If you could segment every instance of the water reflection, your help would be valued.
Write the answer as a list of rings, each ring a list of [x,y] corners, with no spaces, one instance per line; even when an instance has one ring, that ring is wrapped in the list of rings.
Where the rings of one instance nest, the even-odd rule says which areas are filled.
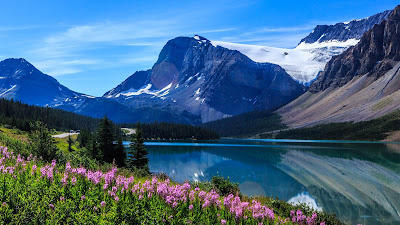
[[[308,202],[315,208],[322,208],[329,212],[337,214],[342,221],[351,224],[400,224],[400,145],[396,144],[317,142],[285,142],[250,140],[223,140],[210,142],[205,144],[197,143],[147,143],[150,161],[150,171],[155,172],[166,172],[170,177],[179,182],[187,180],[210,180],[212,176],[219,174],[238,183],[242,193],[249,195],[261,195],[274,196],[294,202]]]

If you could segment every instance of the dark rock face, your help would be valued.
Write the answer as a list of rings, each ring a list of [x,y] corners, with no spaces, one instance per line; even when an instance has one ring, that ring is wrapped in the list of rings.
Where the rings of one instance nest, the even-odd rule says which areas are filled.
[[[136,109],[146,107],[169,111],[182,117],[191,116],[186,120],[194,123],[211,121],[227,116],[259,109],[269,109],[278,107],[289,102],[304,92],[304,87],[295,81],[279,66],[268,63],[256,63],[237,51],[233,51],[219,46],[215,47],[206,39],[198,35],[193,38],[185,37],[179,37],[169,41],[162,50],[157,61],[151,70],[137,72],[111,91],[107,92],[103,97],[113,99],[123,104]]]
[[[392,68],[395,62],[400,60],[400,6],[397,6],[387,19],[376,25],[362,36],[360,42],[355,46],[348,49],[340,55],[334,57],[329,61],[324,70],[315,82],[311,84],[310,91],[313,92],[317,92],[322,91],[330,87],[340,87],[352,80],[354,76],[366,75],[370,77],[371,82],[375,80]]]
[[[334,25],[319,25],[306,37],[299,42],[302,43],[306,43],[323,42],[336,40],[337,41],[345,41],[351,39],[360,39],[363,34],[370,29],[376,24],[380,23],[388,18],[392,11],[388,10],[381,13],[379,13],[367,18],[359,20],[353,20],[349,22],[345,23],[338,23]]]

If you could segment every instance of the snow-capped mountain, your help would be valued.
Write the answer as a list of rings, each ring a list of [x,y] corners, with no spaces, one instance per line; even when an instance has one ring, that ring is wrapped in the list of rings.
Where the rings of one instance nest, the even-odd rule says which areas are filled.
[[[240,44],[216,41],[212,41],[213,46],[221,46],[230,49],[239,51],[247,56],[255,62],[267,62],[279,65],[294,79],[303,84],[308,85],[313,81],[324,68],[326,64],[333,56],[338,55],[348,48],[357,44],[362,35],[376,24],[378,24],[390,15],[391,9],[367,18],[359,20],[353,20],[349,22],[343,22],[332,25],[318,25],[308,36],[301,40],[297,47],[293,49],[278,48],[263,46]]]
[[[208,40],[197,35],[193,37],[180,37],[170,40],[163,48],[156,63],[151,70],[136,72],[117,87],[105,93],[103,97],[115,100],[134,109],[139,109],[145,107],[168,111],[185,118],[192,123],[206,122],[254,110],[269,109],[278,107],[289,102],[304,92],[304,87],[295,81],[279,66],[269,63],[256,63],[238,51],[234,51],[219,46],[215,46]]]
[[[42,73],[31,64],[24,59],[12,59],[7,59],[0,62],[0,98],[13,99],[40,106],[49,106],[53,107],[63,103],[77,99],[94,98],[94,97],[72,91],[66,87],[60,84],[57,80],[52,77]]]
[[[55,79],[48,75],[44,74],[24,59],[15,59],[11,58],[0,62],[0,98],[12,99],[33,105],[54,107],[77,113],[94,117],[102,117],[107,114],[112,119],[117,122],[134,122],[146,119],[142,115],[149,112],[143,110],[137,113],[125,106],[114,101],[102,98],[98,98],[73,91],[62,85]]]

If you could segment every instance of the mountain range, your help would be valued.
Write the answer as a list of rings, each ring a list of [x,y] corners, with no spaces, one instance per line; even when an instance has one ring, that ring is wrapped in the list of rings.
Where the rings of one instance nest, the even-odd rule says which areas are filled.
[[[398,46],[399,6],[397,9],[385,11],[364,19],[330,25],[319,25],[293,49],[287,49],[212,41],[198,35],[191,37],[178,37],[168,41],[161,51],[157,61],[151,69],[144,71],[137,71],[120,84],[100,97],[95,97],[73,91],[62,85],[52,77],[41,72],[24,59],[6,59],[0,63],[0,97],[19,100],[30,104],[58,108],[95,117],[107,116],[116,122],[140,122],[162,121],[192,124],[199,124],[256,110],[272,110],[281,107],[277,112],[282,115],[284,123],[292,127],[309,125],[324,122],[370,119],[394,110],[400,98],[397,97],[399,59]]]

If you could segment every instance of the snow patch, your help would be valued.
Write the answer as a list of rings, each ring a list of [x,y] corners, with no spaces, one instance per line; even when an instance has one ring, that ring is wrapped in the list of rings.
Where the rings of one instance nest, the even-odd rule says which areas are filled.
[[[127,91],[123,92],[122,92],[119,94],[127,97],[136,96],[143,94],[153,95],[153,97],[158,97],[164,100],[167,97],[163,97],[169,94],[169,90],[172,86],[172,83],[170,83],[170,84],[163,88],[163,89],[156,91],[154,91],[150,90],[152,86],[152,84],[148,84],[142,87],[141,89],[137,90],[132,88]]]
[[[16,87],[18,85],[13,85],[12,87],[0,94],[0,96],[2,96]]]

